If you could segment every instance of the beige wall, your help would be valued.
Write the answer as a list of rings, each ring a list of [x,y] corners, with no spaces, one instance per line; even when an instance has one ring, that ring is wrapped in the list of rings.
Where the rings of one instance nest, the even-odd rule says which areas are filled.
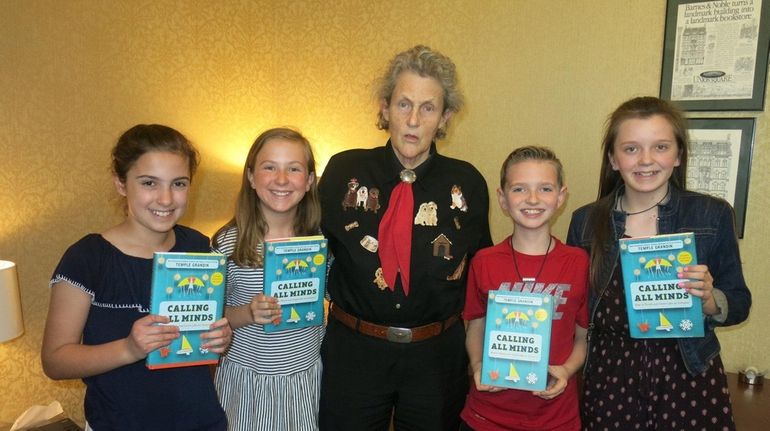
[[[200,175],[196,177],[194,207],[184,222],[210,234],[229,217],[243,156],[254,137],[266,127],[291,124],[302,129],[313,142],[322,168],[332,154],[344,148],[381,145],[387,137],[376,129],[370,83],[393,53],[421,42],[445,52],[456,61],[467,98],[467,108],[451,122],[449,138],[439,145],[444,154],[472,161],[483,173],[495,193],[500,163],[512,148],[525,144],[544,144],[555,148],[566,166],[570,195],[566,208],[555,224],[555,234],[564,237],[572,209],[595,198],[599,161],[599,141],[605,116],[623,100],[636,95],[658,94],[666,1],[613,0],[487,1],[228,1],[50,1],[3,0],[0,23],[0,258],[18,262],[27,331],[21,339],[0,346],[0,422],[10,422],[28,406],[60,400],[71,415],[82,422],[82,383],[49,381],[41,372],[39,350],[48,301],[47,280],[65,248],[86,233],[105,229],[121,217],[110,183],[107,152],[120,133],[138,122],[159,122],[179,128],[198,144],[204,159]],[[758,117],[745,238],[741,243],[746,275],[756,300],[748,323],[720,332],[725,363],[731,371],[750,364],[769,368],[770,345],[758,341],[770,323],[770,300],[762,283],[770,278],[769,253],[760,236],[770,221],[769,111],[740,114]],[[512,228],[493,200],[491,215],[494,239],[499,242]]]

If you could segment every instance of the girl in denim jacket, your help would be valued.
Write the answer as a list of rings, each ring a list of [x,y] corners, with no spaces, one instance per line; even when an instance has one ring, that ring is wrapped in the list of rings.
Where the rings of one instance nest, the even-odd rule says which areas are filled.
[[[685,190],[688,148],[686,123],[680,112],[667,102],[653,97],[638,97],[624,103],[609,117],[603,144],[598,200],[575,211],[571,221],[567,243],[585,248],[591,255],[590,277],[591,283],[588,357],[585,365],[582,415],[584,429],[688,429],[735,430],[724,369],[713,327],[738,324],[747,318],[752,298],[744,280],[735,232],[733,208],[724,200]],[[680,287],[701,300],[705,322],[704,338],[648,339],[630,339],[619,259],[618,238],[694,231],[699,265],[686,266],[680,274]]]

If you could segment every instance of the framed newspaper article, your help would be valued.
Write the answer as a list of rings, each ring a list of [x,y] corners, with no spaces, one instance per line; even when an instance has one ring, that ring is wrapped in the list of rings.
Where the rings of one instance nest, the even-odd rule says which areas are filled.
[[[689,118],[688,132],[690,141],[686,183],[688,189],[723,198],[729,202],[735,209],[736,232],[739,238],[743,238],[745,220],[755,124],[755,118]]]
[[[770,44],[770,0],[668,0],[660,94],[661,98],[672,101],[687,111],[763,110]]]

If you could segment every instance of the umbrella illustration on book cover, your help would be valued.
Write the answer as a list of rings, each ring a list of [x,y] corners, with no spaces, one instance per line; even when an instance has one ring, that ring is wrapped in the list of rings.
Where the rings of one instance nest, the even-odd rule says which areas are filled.
[[[644,267],[650,274],[655,275],[663,275],[668,274],[671,270],[673,266],[671,262],[665,258],[661,257],[651,258],[644,266]]]
[[[287,265],[286,266],[287,271],[297,273],[303,272],[308,266],[307,262],[301,259],[294,259],[290,261],[289,261]]]
[[[189,294],[197,293],[204,285],[204,283],[199,277],[192,276],[182,278],[178,283],[177,287],[181,288],[184,293]]]
[[[514,325],[520,325],[523,321],[525,322],[530,320],[528,316],[525,312],[519,311],[512,311],[506,315],[505,318],[508,322]]]

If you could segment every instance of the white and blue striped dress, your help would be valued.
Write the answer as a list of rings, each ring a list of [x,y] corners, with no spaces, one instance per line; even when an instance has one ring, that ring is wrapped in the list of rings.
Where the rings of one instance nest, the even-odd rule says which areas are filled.
[[[269,333],[264,332],[262,324],[251,324],[234,330],[233,338],[227,354],[222,358],[216,374],[216,387],[220,400],[228,418],[229,430],[282,430],[317,430],[321,372],[320,348],[325,328],[319,326]],[[263,268],[240,267],[228,258],[226,305],[233,306],[248,304],[254,296],[263,292]],[[219,247],[216,251],[229,256],[234,252],[238,228],[231,228],[217,238]]]

